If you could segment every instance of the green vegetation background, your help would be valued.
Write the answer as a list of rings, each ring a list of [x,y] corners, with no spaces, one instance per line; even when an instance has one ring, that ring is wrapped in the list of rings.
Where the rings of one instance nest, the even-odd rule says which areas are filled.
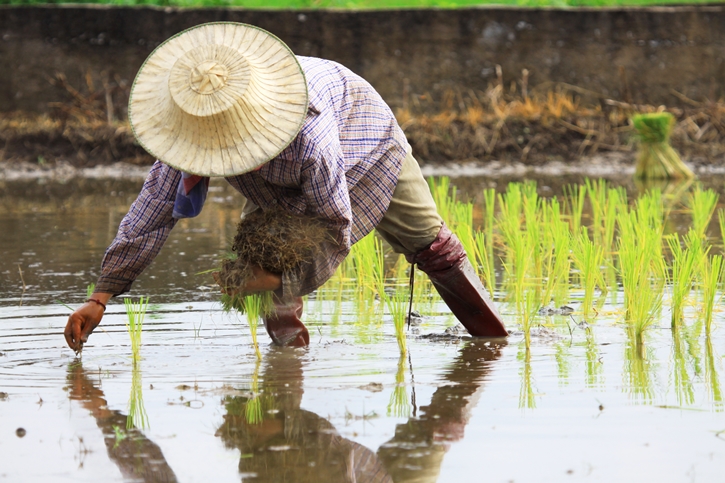
[[[722,0],[564,0],[377,0],[0,0],[0,4],[11,5],[56,4],[91,4],[128,5],[150,5],[191,7],[228,6],[261,9],[323,9],[328,8],[351,9],[375,9],[420,8],[434,7],[439,8],[454,8],[489,5],[541,7],[612,6],[641,6],[722,3]]]

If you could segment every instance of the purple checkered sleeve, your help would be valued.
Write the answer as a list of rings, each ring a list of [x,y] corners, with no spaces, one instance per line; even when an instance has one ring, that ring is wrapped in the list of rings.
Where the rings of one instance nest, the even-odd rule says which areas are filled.
[[[167,165],[157,161],[152,167],[140,193],[121,222],[117,235],[106,251],[102,262],[101,275],[96,286],[96,292],[109,293],[117,295],[128,291],[133,282],[154,259],[163,245],[175,223],[172,214],[177,187],[181,176],[181,172]]]

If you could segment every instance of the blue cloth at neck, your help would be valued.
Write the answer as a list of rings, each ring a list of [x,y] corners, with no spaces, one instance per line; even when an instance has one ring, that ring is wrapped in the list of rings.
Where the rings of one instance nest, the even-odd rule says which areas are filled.
[[[172,217],[178,219],[196,217],[201,211],[207,196],[209,181],[209,177],[203,177],[186,173],[182,173],[182,178],[179,183],[177,190]]]

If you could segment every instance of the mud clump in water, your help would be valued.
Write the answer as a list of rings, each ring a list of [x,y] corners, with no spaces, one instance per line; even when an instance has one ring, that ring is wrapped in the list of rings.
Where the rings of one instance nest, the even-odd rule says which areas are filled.
[[[313,217],[292,214],[278,208],[263,210],[259,209],[248,215],[239,223],[232,247],[232,257],[224,261],[219,276],[220,285],[226,289],[235,289],[243,286],[254,277],[252,267],[258,266],[271,273],[280,274],[299,269],[303,266],[310,263],[323,242],[332,240],[327,228],[321,220]]]

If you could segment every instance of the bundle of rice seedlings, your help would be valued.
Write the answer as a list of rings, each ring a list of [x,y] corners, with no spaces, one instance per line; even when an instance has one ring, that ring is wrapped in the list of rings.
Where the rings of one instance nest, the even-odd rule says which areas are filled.
[[[303,266],[312,262],[314,254],[319,250],[323,242],[333,241],[327,228],[321,220],[307,216],[291,214],[279,208],[264,210],[257,210],[242,219],[232,245],[232,255],[222,262],[221,270],[218,275],[218,281],[222,288],[231,293],[247,284],[254,277],[252,267],[257,266],[271,273],[280,274],[291,271],[299,270]]]
[[[669,144],[670,133],[674,124],[674,116],[667,112],[651,113],[633,115],[632,122],[639,139],[639,151],[636,165],[635,178],[642,179],[682,178],[688,179],[694,177],[692,171],[683,163],[678,154]]]

